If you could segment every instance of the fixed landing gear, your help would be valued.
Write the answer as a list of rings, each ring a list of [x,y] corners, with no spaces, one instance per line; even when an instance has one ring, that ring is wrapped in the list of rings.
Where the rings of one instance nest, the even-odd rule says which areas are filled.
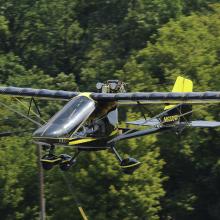
[[[53,168],[53,166],[59,164],[62,160],[61,158],[52,154],[48,154],[44,155],[41,159],[41,163],[44,170],[49,170]]]
[[[48,170],[52,169],[55,165],[59,165],[59,166],[62,171],[66,171],[70,169],[69,168],[76,164],[76,157],[78,156],[79,152],[79,151],[76,152],[74,156],[71,156],[66,154],[62,154],[58,156],[57,156],[53,154],[54,150],[54,149],[53,145],[50,149],[48,154],[44,155],[41,159],[41,163],[44,170]]]
[[[142,163],[138,161],[134,158],[129,158],[131,157],[124,159],[122,160],[120,165],[122,169],[125,174],[132,174],[135,170],[139,168],[141,164]]]
[[[41,159],[41,161],[43,169],[48,170],[52,169],[55,165],[59,165],[59,167],[62,171],[66,171],[70,169],[70,167],[71,167],[76,164],[76,158],[80,152],[80,150],[77,150],[73,157],[67,154],[62,154],[58,156],[57,157],[54,153],[54,146],[50,146],[48,154],[44,155]],[[110,146],[112,153],[114,153],[120,164],[120,166],[122,170],[125,174],[132,174],[135,170],[139,168],[141,164],[141,162],[140,162],[134,158],[128,157],[130,158],[122,159],[117,151],[114,146]]]
[[[113,152],[120,163],[120,165],[122,169],[122,171],[126,174],[132,174],[135,170],[139,168],[141,164],[142,163],[133,158],[129,158],[131,157],[124,159],[122,159],[117,151],[114,146],[112,147],[111,148],[112,152]]]
[[[59,166],[62,171],[66,171],[70,169],[69,168],[75,164],[76,164],[76,160],[75,157],[72,157],[66,154],[62,154],[60,157],[62,158],[62,160],[59,165]]]

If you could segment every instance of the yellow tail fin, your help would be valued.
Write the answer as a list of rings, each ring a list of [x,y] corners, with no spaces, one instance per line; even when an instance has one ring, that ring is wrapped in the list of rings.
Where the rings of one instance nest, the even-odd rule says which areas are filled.
[[[191,80],[184,78],[180,76],[178,76],[173,87],[172,92],[192,92],[193,90],[193,82]],[[168,105],[166,106],[165,106],[164,110],[167,110],[172,108],[176,106],[174,105]]]

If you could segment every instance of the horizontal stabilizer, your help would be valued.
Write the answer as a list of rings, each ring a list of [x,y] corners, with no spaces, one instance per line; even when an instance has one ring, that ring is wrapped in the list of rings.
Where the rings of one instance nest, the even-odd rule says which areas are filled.
[[[204,121],[200,120],[202,121],[191,121],[191,126],[194,127],[216,127],[220,126],[220,122],[216,121]]]
[[[155,118],[151,118],[153,119],[144,120],[146,119],[140,119],[135,121],[127,122],[125,123],[128,124],[136,125],[147,126],[153,126],[153,127],[159,124],[160,124],[159,120]]]

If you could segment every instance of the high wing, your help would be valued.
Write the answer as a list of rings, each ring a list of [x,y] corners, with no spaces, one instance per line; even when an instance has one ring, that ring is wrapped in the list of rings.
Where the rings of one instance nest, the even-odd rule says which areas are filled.
[[[203,128],[208,127],[216,127],[220,126],[220,122],[216,121],[205,121],[200,120],[196,121],[191,121],[189,126],[194,127],[205,127]]]
[[[146,92],[124,93],[90,93],[91,98],[97,101],[109,102],[116,101],[120,104],[130,105],[135,104],[165,104],[170,103],[168,104],[187,103],[195,104],[206,103],[220,103],[220,92],[216,91],[217,92]],[[42,99],[70,100],[72,98],[80,94],[79,92],[75,92],[59,90],[37,89],[28,88],[10,87],[0,87],[0,94],[13,96],[14,97],[36,97]]]
[[[15,97],[34,97],[42,99],[50,99],[67,100],[67,101],[76,96],[80,93],[79,92],[75,92],[59,90],[38,89],[29,88],[11,87],[0,87],[0,94],[7,95]]]
[[[216,121],[210,121],[198,120],[196,121],[192,121],[185,123],[188,125],[186,126],[195,127],[216,127],[220,126],[220,122]],[[154,127],[158,125],[160,125],[160,121],[158,119],[154,118],[150,119],[146,119],[148,120],[143,119],[135,120],[137,121],[126,122],[126,124],[130,124],[140,126],[150,126]]]
[[[104,94],[96,93],[92,93],[91,97],[95,100],[102,101],[118,101],[119,105],[146,104],[167,104],[167,103],[171,104],[188,103],[193,104],[216,103],[220,103],[220,92],[136,92],[134,93],[112,93],[108,94],[108,93]]]
[[[135,120],[137,121],[126,122],[126,124],[130,124],[140,126],[152,126],[154,127],[160,124],[160,121],[156,118],[152,118],[150,119],[146,119],[148,120],[143,119]]]

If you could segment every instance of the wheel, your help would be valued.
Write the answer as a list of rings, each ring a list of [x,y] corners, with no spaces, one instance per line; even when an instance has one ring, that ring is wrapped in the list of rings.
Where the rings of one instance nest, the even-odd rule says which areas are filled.
[[[64,171],[70,170],[68,169],[72,166],[71,165],[69,161],[64,163],[60,163],[60,165],[59,165],[61,170]]]
[[[69,169],[70,167],[76,163],[76,159],[72,160],[72,157],[66,154],[62,154],[60,157],[62,158],[62,160],[59,165],[61,170],[64,171],[70,170]]]
[[[52,169],[54,165],[58,164],[61,160],[62,159],[52,154],[47,154],[45,155],[41,158],[41,163],[44,170],[48,170]]]
[[[59,166],[61,167],[59,168],[63,171],[65,171],[69,170],[69,168],[73,166],[76,162],[76,160],[72,161],[67,161],[61,162]]]
[[[41,162],[42,166],[44,170],[51,170],[53,168],[53,164],[45,163],[46,162]]]
[[[125,174],[132,174],[135,170],[139,168],[141,164],[142,163],[133,158],[125,158],[127,159],[123,159],[120,166],[121,166],[122,169]]]

